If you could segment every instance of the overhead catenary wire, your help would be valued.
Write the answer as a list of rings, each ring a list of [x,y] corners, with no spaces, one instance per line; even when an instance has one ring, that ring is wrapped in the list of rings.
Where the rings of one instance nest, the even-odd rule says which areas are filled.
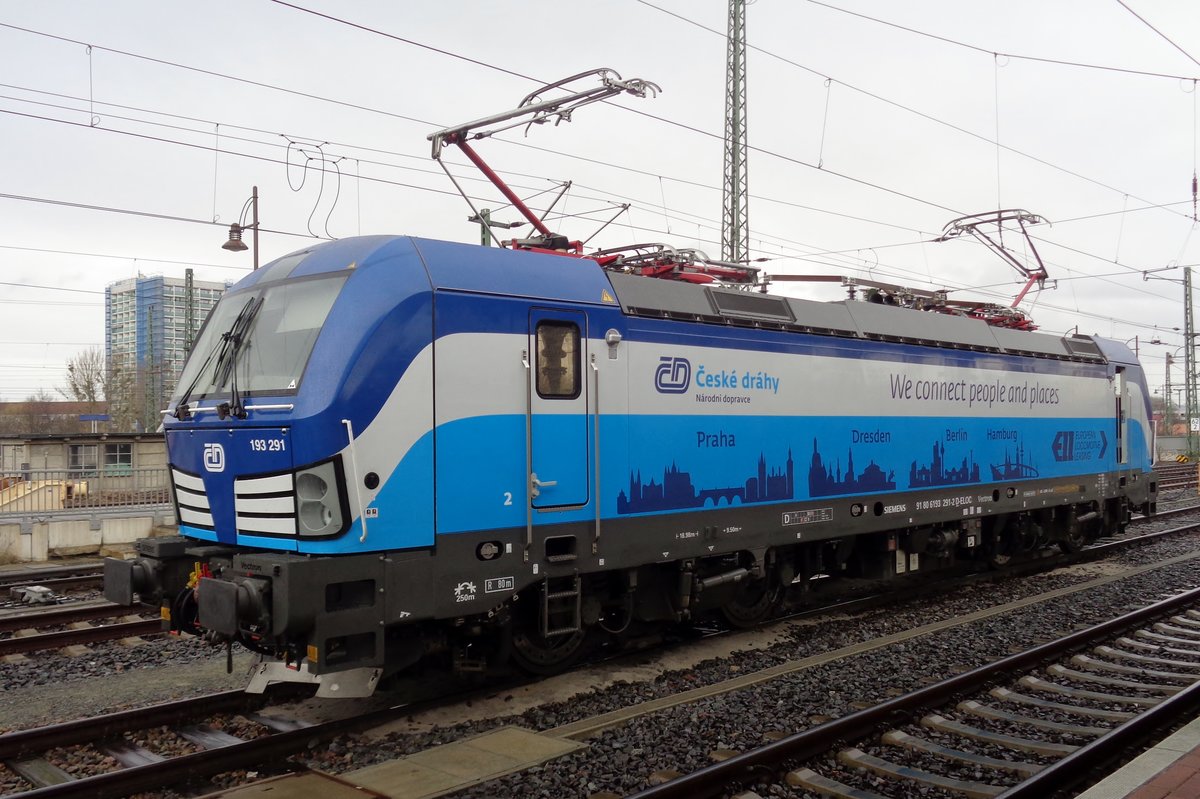
[[[81,257],[87,257],[150,263],[160,263],[174,265],[222,269],[232,269],[242,271],[250,271],[251,267],[234,265],[157,258],[145,256],[137,256],[55,249],[51,248],[33,247],[4,244],[0,244],[0,249],[7,249],[30,252]]]
[[[904,226],[898,226],[896,227],[901,227],[905,229],[912,229]],[[445,192],[448,194],[453,194],[450,192]],[[287,5],[291,5],[289,4],[284,4]],[[492,65],[488,65],[486,66],[490,66]],[[373,109],[371,110],[376,110],[374,109]]]
[[[136,210],[85,204],[47,198],[40,198],[0,193],[0,198],[37,202],[61,206],[116,213],[197,224],[213,225],[218,224],[208,220],[174,216]],[[313,238],[304,234],[283,230],[263,229],[267,232],[303,238]],[[1061,246],[1078,253],[1102,260],[1107,263],[1114,263],[1100,256],[1096,256],[1080,250],[1051,242],[1046,242],[1055,246]],[[800,260],[814,260],[802,253],[793,256]],[[1154,296],[1161,296],[1144,290],[1139,287],[1134,290]],[[832,264],[836,268],[848,268],[847,264]],[[958,290],[969,290],[971,286],[958,287]],[[669,234],[669,231],[658,230],[653,232]],[[715,246],[719,246],[719,242],[709,241]]]
[[[756,45],[748,43],[748,47],[767,56],[806,72],[823,80],[832,80],[853,91],[880,102],[979,140],[1068,175],[1120,194],[1128,193],[1118,188],[1010,146],[1004,145],[993,139],[912,107],[884,97],[854,84],[835,79],[818,70]],[[661,7],[646,0],[635,1],[720,37],[725,37],[724,33],[685,16]],[[988,56],[1001,55],[1012,59],[1019,56],[967,45],[962,45]],[[813,0],[808,1],[836,10],[842,10]],[[1149,200],[1129,194],[1142,202],[1149,204]],[[901,26],[894,26],[916,33],[921,33]],[[865,16],[852,12],[845,12],[855,16]],[[1159,75],[1158,77],[1173,77],[1177,76]]]
[[[1186,57],[1193,63],[1200,67],[1200,62],[1172,39],[1131,8],[1122,0],[1117,0],[1117,3],[1127,10],[1131,14]],[[1193,81],[1197,80],[1193,76]]]
[[[301,6],[280,0],[271,1],[306,13],[311,13],[322,18],[410,44],[410,40],[395,36],[371,27],[361,25],[330,15],[312,11]],[[961,211],[933,202],[834,171],[822,170],[830,174],[909,199],[961,215]],[[641,110],[623,106],[617,106],[626,111],[698,133],[715,139],[720,138],[717,134],[702,130],[673,120],[669,120]],[[1072,171],[1063,169],[1041,159],[1034,158],[1021,151],[1001,145],[997,131],[996,141],[992,142],[997,148],[997,160],[1000,148],[1011,150],[1016,154],[1031,158],[1038,162],[1066,172],[1071,175],[1094,183],[1112,191],[1120,192],[1120,190],[1078,174]],[[749,150],[769,155],[794,163],[816,169],[821,167],[805,161],[761,148],[750,146]],[[722,37],[727,35],[703,25],[673,12],[668,11],[644,0],[637,0],[638,2],[666,13]],[[863,92],[870,96],[900,107],[942,124],[949,124],[939,119],[922,113],[903,105],[897,104],[868,92]],[[754,49],[815,74],[820,74],[809,68],[758,47],[750,45]],[[489,64],[484,64],[490,68],[494,68],[509,74],[529,80],[536,80],[530,76],[497,67]],[[987,141],[986,137],[980,136],[957,126],[949,125],[954,129]],[[429,48],[443,54],[458,58],[464,58],[457,54],[431,47]],[[1151,204],[1146,207],[1169,209],[1169,204]],[[849,84],[843,84],[858,91],[863,91]],[[473,59],[464,59],[476,63],[481,63]],[[1087,255],[1104,260],[1101,256]],[[1127,193],[1121,192],[1123,196],[1132,196]],[[1134,268],[1130,267],[1131,271],[1141,271]],[[992,52],[994,58],[997,54]],[[1148,201],[1136,198],[1144,202]]]
[[[720,190],[720,186],[671,175],[652,172],[621,164],[558,151],[523,142],[496,138],[501,143],[556,155],[629,173],[716,192]],[[909,231],[915,229],[910,225],[902,225],[882,220],[819,207],[767,195],[751,193],[750,198],[754,200],[900,230]],[[95,101],[99,105],[157,115],[209,125],[242,130],[277,137],[281,135],[264,129],[222,123],[132,106]],[[333,145],[353,150],[427,162],[429,157],[344,142],[328,141]],[[109,114],[108,118],[199,134],[199,130],[126,116]],[[440,176],[440,171],[361,158],[363,163]],[[66,99],[87,102],[85,98],[9,84],[0,83],[2,87]],[[0,95],[0,99],[6,99],[69,111],[78,110],[62,105]],[[554,180],[547,177],[511,170],[497,169],[498,174],[533,179]],[[224,139],[267,146],[268,142],[224,133]],[[623,196],[610,191],[593,187],[593,191],[603,191],[612,196]],[[460,178],[485,183],[485,179],[459,176]]]
[[[430,122],[376,108],[368,107],[258,81],[200,68],[121,50],[89,44],[81,41],[5,23],[0,23],[0,27],[6,27],[36,35],[44,36],[87,47],[93,47],[124,56],[146,60],[161,64],[270,89],[280,91],[370,112],[382,114],[409,121],[430,124]],[[276,4],[319,17],[328,21],[355,28],[372,34],[388,38],[401,43],[420,48],[508,75],[541,84],[546,82],[532,76],[477,59],[411,39],[310,9],[284,0],[270,0]],[[618,106],[628,111],[712,137],[718,137],[716,134],[624,106]],[[843,85],[877,99],[897,106],[942,124],[950,124],[931,116],[923,114],[907,107],[870,93],[850,84],[839,81]],[[821,168],[816,165],[760,148],[750,148],[756,151],[812,168]],[[637,1],[720,35],[724,35],[719,32],[642,0]],[[900,196],[950,211],[954,210],[938,204],[897,191]],[[1015,153],[1034,160],[1056,169],[1062,168],[1014,149],[1005,147]],[[1067,170],[1063,170],[1074,176],[1096,183],[1114,191],[1119,190]],[[864,185],[890,192],[895,191],[866,181],[861,181]],[[850,180],[858,181],[858,179],[836,172],[829,173]],[[974,136],[979,136],[957,126],[949,125],[956,130]],[[773,53],[751,45],[755,49],[777,58],[783,58]],[[813,71],[787,59],[781,59],[800,68]],[[824,5],[835,10],[842,10],[814,0],[809,0],[819,5]],[[1023,57],[1013,54],[1002,54],[1014,58]],[[573,157],[569,154],[559,152],[558,154]],[[1032,59],[1055,62],[1049,59]]]
[[[1025,55],[1001,51],[967,43],[948,37],[919,30],[858,12],[852,11],[818,0],[807,0],[811,4],[823,7],[836,12],[856,17],[889,27],[987,55],[997,55],[1016,60],[1023,60],[1053,65],[1173,80],[1192,80],[1198,77],[1194,75],[1187,76],[1151,71],[1071,61],[1063,59]]]
[[[416,188],[422,191],[432,191],[437,193],[452,194],[451,192],[445,192],[441,190],[431,190],[431,188],[419,186],[415,186],[411,184],[399,184],[395,181],[391,181],[383,179],[370,179],[384,184],[395,185],[400,185],[405,187]],[[160,142],[171,144],[178,144],[195,148],[206,149],[206,145],[198,145],[160,137],[149,137]],[[126,131],[116,130],[113,128],[100,128],[105,132],[111,133],[128,134],[131,136],[145,136],[145,134],[134,133]],[[234,151],[226,151],[227,155],[240,156],[258,158],[260,160],[273,161],[267,158],[245,154]],[[792,240],[784,239],[773,236],[767,235],[767,239],[775,239],[799,246],[807,246],[811,247],[811,245],[804,245]],[[39,119],[45,119],[49,121],[57,121],[64,122],[68,125],[83,127],[79,122],[73,122],[69,120],[58,120],[51,118],[36,118]],[[661,206],[660,211],[669,220],[677,217],[666,211],[665,206]],[[670,225],[668,221],[667,227],[664,233],[667,235],[672,235]],[[710,223],[705,226],[711,229],[715,229],[714,224]],[[683,212],[684,216],[689,216],[693,218],[704,218],[693,215],[689,215]],[[799,251],[800,253],[798,257],[803,258],[804,256],[803,251]],[[468,180],[475,180],[482,181],[482,179],[476,178],[468,178]],[[195,222],[206,222],[203,220],[192,220]],[[301,235],[303,234],[290,233],[287,235]],[[598,200],[601,198],[589,198],[583,197],[587,199],[594,199]],[[608,193],[600,190],[592,190],[604,193]],[[278,163],[287,163],[276,160],[274,161]],[[632,199],[627,197],[619,196],[625,199]],[[6,113],[1,108],[0,113]],[[245,139],[249,142],[253,142],[253,140]],[[613,197],[610,192],[608,196]],[[710,242],[710,244],[715,244],[715,242]]]
[[[82,208],[93,210],[119,213],[140,216],[201,224],[215,224],[207,220],[177,217],[134,210],[91,205],[41,198],[25,197],[13,195],[0,194],[0,198],[16,199]],[[842,263],[828,263],[797,254],[796,259],[805,260],[839,269],[851,269],[851,271],[864,271],[861,266]],[[305,234],[296,233],[288,231],[264,229],[269,232],[306,238]],[[1104,320],[1119,321],[1103,315],[1080,312],[1076,310],[1075,313]],[[906,270],[897,273],[893,269],[889,269],[887,275],[905,279]],[[1112,263],[1106,259],[1086,253],[1080,250],[1074,251]],[[976,287],[960,286],[954,290],[971,290]],[[1046,307],[1058,310],[1071,310],[1047,304]],[[1137,291],[1154,296],[1158,296],[1137,287]],[[706,242],[718,247],[719,243],[714,240]],[[661,233],[667,232],[660,230],[650,230],[650,232]],[[42,303],[49,304],[63,305],[68,303]],[[911,273],[920,279],[921,276]]]
[[[148,212],[142,212],[125,209],[115,209],[103,208],[103,206],[96,206],[93,210],[100,210],[124,212],[127,214],[151,216],[156,216],[164,218],[175,218],[179,221],[189,221],[195,223],[201,223],[210,224],[211,222],[204,220],[187,220],[183,217],[169,217],[165,215],[153,215]],[[49,200],[45,198],[18,198],[13,199],[28,199],[32,202],[48,202],[54,204],[75,205],[81,208],[89,208],[81,204],[66,203],[59,200]],[[857,272],[857,265],[835,264],[832,268],[839,269],[850,269]],[[285,235],[304,236],[304,234],[285,232],[282,230],[268,230],[268,232],[279,233]],[[447,194],[453,194],[450,192],[444,192],[425,187],[415,187],[425,191],[430,191]],[[1097,256],[1091,256],[1091,254],[1076,250],[1076,252],[1105,260],[1106,263],[1111,263],[1108,259],[1104,259]],[[170,143],[174,143],[173,140],[156,137],[148,137]],[[123,131],[113,131],[112,128],[100,128],[106,132],[127,133]],[[808,260],[812,260],[801,255],[797,258]],[[81,126],[75,122],[67,122],[67,124]],[[179,143],[189,146],[201,146],[185,143]],[[718,245],[718,242],[709,242],[715,246]],[[142,136],[142,134],[133,134],[133,136]],[[969,287],[963,287],[959,290],[964,290]],[[245,156],[248,157],[263,157],[257,156]],[[382,181],[385,182],[395,182],[393,181]],[[3,193],[0,197],[5,197]],[[670,236],[670,231],[666,233]],[[1135,271],[1131,267],[1130,270]]]
[[[276,85],[170,61],[114,48],[110,48],[14,25],[0,22],[0,26],[81,46],[93,48],[132,58],[230,80],[257,87],[275,90],[294,95],[414,122],[427,123],[408,116],[325,97]],[[822,170],[827,173],[864,186],[895,195],[959,215],[958,210],[836,171]],[[624,106],[616,106],[632,113],[718,140],[723,139],[722,135]],[[427,48],[507,74],[519,77],[544,86],[548,82],[436,48]],[[748,149],[800,165],[815,168],[813,164],[762,148],[752,147]],[[291,3],[279,3],[282,5],[355,27],[363,27],[329,15],[313,12]],[[406,39],[378,31],[379,35],[407,43]],[[569,154],[557,152],[567,157],[574,157]],[[363,28],[370,31],[375,29]]]
[[[314,99],[340,104],[346,104],[341,101],[304,92],[300,92],[271,84],[240,78],[236,76],[231,76],[211,70],[207,70],[151,57],[110,48],[100,48],[122,55],[134,58],[141,58],[149,61],[183,69],[188,70],[196,71],[200,73],[243,82],[262,87],[286,92],[296,94]],[[833,175],[874,188],[887,192],[892,193],[905,198],[936,207],[949,212],[961,215],[961,211],[935,203],[900,192],[849,176],[839,172],[828,170],[823,170],[825,173]],[[669,124],[678,126],[712,138],[719,138],[716,134],[669,120],[641,111],[623,106],[616,106],[625,110]],[[474,63],[481,63],[483,66],[520,77],[532,81],[536,79],[495,66],[491,64],[487,64],[451,53],[440,48],[427,47],[437,52],[450,55],[454,57],[460,57],[467,61]],[[50,38],[82,45],[85,44],[80,41],[32,30],[27,28],[0,23],[0,27],[9,27],[18,30],[36,35],[46,36]],[[371,32],[375,32],[388,37],[409,44],[409,40],[381,32],[374,29],[363,26],[359,26],[355,23],[351,23],[329,15],[319,14],[317,15],[342,24],[345,24],[360,28]],[[751,150],[775,156],[794,163],[816,169],[816,166],[800,159],[796,159],[759,148],[752,147]],[[404,119],[411,121],[417,121],[412,118],[394,114],[376,109],[372,109],[352,104],[347,104],[363,110],[373,111]],[[686,18],[671,12],[665,12],[719,35],[724,35],[719,32],[715,31]],[[1118,190],[1098,182],[1073,173],[1068,170],[1063,170],[1073,175],[1092,182],[1114,191]],[[808,68],[786,59],[763,51],[775,57],[780,58],[786,62],[805,70],[812,71]],[[979,136],[956,126],[950,125],[952,127],[965,133],[987,141],[986,137]],[[573,158],[580,158],[570,154],[563,153],[545,148],[535,148],[562,155]],[[308,10],[294,4],[288,3],[280,3],[288,7],[307,12]],[[890,103],[893,102],[867,92],[863,92],[882,101]],[[601,162],[595,159],[582,158],[582,160],[611,165],[606,162]],[[654,8],[659,8],[643,0],[637,1]],[[921,115],[938,122],[942,121],[922,113]],[[1039,162],[1058,169],[1053,165],[1035,158]],[[864,91],[848,84],[843,84],[858,91]],[[91,47],[100,47],[96,45],[84,45]],[[454,193],[446,191],[446,194],[451,195]],[[913,110],[903,106],[899,106],[908,110]],[[907,229],[911,229],[910,227],[898,226]],[[1026,155],[1017,151],[1013,151],[1022,155]],[[515,144],[521,144],[514,142],[509,142]],[[755,49],[762,49],[751,46]],[[1160,205],[1156,207],[1166,207]]]
[[[844,213],[761,195],[751,195],[755,198],[789,207],[875,224],[903,230],[912,230],[912,228],[865,217]],[[110,115],[110,118],[119,119],[140,124],[164,127],[168,129],[190,133],[202,133],[195,129],[138,119],[133,117]],[[389,168],[395,168],[425,174],[442,174],[435,170],[406,166],[378,161],[365,161],[368,163]],[[668,180],[714,191],[720,191],[718,186],[696,182],[668,176],[657,176],[661,181]],[[233,140],[263,146],[284,147],[276,142],[266,142],[245,137],[236,137],[225,134],[226,140]],[[447,194],[453,197],[453,193],[409,184],[403,184],[379,178],[366,178],[369,180],[423,190]],[[18,101],[69,111],[74,110],[68,106],[27,100],[23,98],[8,98]],[[185,146],[207,148],[207,145],[200,145],[159,136],[151,138],[159,142],[179,144]],[[62,123],[82,127],[92,127],[75,122],[37,115],[29,115],[36,119]],[[634,199],[624,195],[616,194],[610,191],[592,187],[591,190],[646,205],[647,201]],[[106,132],[120,134],[140,136],[147,135],[115,128],[108,127],[99,129]],[[551,180],[550,178],[544,178],[526,173],[498,170],[503,174],[532,178]],[[212,149],[218,154],[223,153],[230,155],[249,157],[259,157],[230,150],[218,150],[215,145]],[[381,150],[376,148],[375,152],[407,158],[418,158],[407,154]],[[488,183],[485,179],[472,175],[468,175],[457,178],[482,183]],[[770,234],[759,234],[771,238],[787,241],[791,240]],[[260,129],[241,128],[255,132],[268,133]],[[55,94],[55,96],[78,100],[81,98],[72,98],[68,96]],[[359,149],[359,145],[342,145],[350,148]],[[148,113],[160,113],[143,109],[134,109]],[[215,124],[207,121],[188,118],[193,121]],[[12,113],[17,114],[21,112],[10,112],[0,109],[0,113]],[[39,91],[27,89],[23,87],[17,87],[24,91]],[[660,210],[665,213],[665,206],[660,206]],[[931,236],[934,234],[926,233],[924,235]],[[421,156],[422,161],[428,160]],[[130,106],[120,106],[125,109]],[[286,160],[280,163],[288,164]],[[529,188],[518,186],[516,188]],[[666,214],[669,219],[671,214]],[[668,224],[668,234],[670,233]]]
[[[438,48],[395,35],[370,26],[363,25],[332,15],[315,11],[285,0],[270,0],[276,4],[319,17],[328,21],[351,27],[400,42],[423,48],[446,56],[489,68],[508,75],[543,84],[547,82],[525,74],[467,57],[442,48]],[[962,128],[906,106],[886,99],[850,84],[838,81],[849,88],[941,124],[945,124],[960,132],[986,140],[986,138]],[[891,193],[961,215],[962,213],[933,202],[925,200],[835,171],[822,170],[839,177],[861,183],[867,186]],[[626,106],[616,106],[623,110],[714,138],[723,138],[717,134],[705,131],[673,120],[669,120],[644,111]],[[681,15],[662,8],[645,0],[636,1],[724,38],[728,35]],[[1013,148],[1004,147],[1008,150],[1074,176],[1094,183],[1110,190],[1124,193],[1117,189],[1029,155]],[[787,156],[762,148],[750,146],[749,150],[778,158],[815,169],[822,169],[821,164],[814,164]],[[817,75],[820,73],[762,48],[747,44],[750,48]],[[1002,147],[998,140],[992,143],[998,148]],[[820,5],[828,5],[815,0],[809,0]],[[1020,56],[1004,54],[999,54],[1015,58]],[[979,48],[971,47],[982,52],[988,52]],[[835,10],[842,10],[832,6],[826,6]],[[833,80],[827,76],[823,76],[825,80]],[[1046,59],[1030,59],[1034,60],[1050,60]]]
[[[0,198],[23,200],[58,205],[139,216],[176,221],[210,225],[215,224],[207,220],[182,217],[178,217],[135,210],[83,204],[46,198],[38,198],[15,195],[0,194]],[[792,256],[796,258],[841,269],[849,268],[853,270],[860,268],[846,263],[836,264],[823,262],[803,253]],[[300,237],[307,237],[303,234],[280,230],[268,230],[267,232]],[[888,273],[905,279],[904,271],[897,273],[892,269]],[[956,287],[956,290],[969,290],[974,287],[966,286]],[[1159,296],[1136,287],[1135,290],[1155,296]],[[707,243],[717,246],[719,242],[710,239]],[[661,233],[667,232],[660,230],[650,230],[650,232]],[[1078,250],[1074,250],[1080,254],[1091,255]],[[1108,262],[1112,262],[1097,256],[1092,256]],[[922,278],[914,273],[909,274]],[[709,228],[715,230],[715,225]],[[1102,316],[1096,315],[1100,318],[1108,318]]]
[[[1124,324],[1137,327],[1146,327],[1147,324],[1089,312],[1077,311],[1077,315],[1102,321]],[[91,303],[49,302],[29,300],[13,300],[12,303],[64,306],[97,306],[103,303]],[[896,271],[894,267],[880,263],[875,265],[880,271],[877,276],[906,279],[906,270]],[[986,291],[986,287],[972,286],[963,286],[959,287],[943,283],[942,285],[950,288],[955,291],[973,290],[999,297],[1006,296],[997,292]],[[96,206],[93,210],[103,210],[137,214],[138,212],[127,209],[114,209]],[[847,264],[826,263],[825,265],[835,268],[843,269],[847,268]],[[1046,307],[1055,310],[1072,310],[1046,303]],[[715,239],[704,242],[715,246],[720,244]],[[207,220],[183,220],[209,224]],[[650,232],[661,233],[665,231],[641,228]],[[289,235],[303,236],[304,234],[293,233]],[[804,259],[812,260],[816,263],[824,263],[814,259]],[[867,271],[861,268],[855,271]],[[920,278],[922,276],[911,273]],[[92,293],[104,293],[98,291]]]
[[[25,283],[20,283],[5,281],[0,281],[0,285],[5,286],[27,288],[76,293],[105,295],[106,291],[101,290],[72,288],[72,287],[42,285]]]
[[[341,104],[376,113],[380,113],[411,121],[420,121],[409,117],[359,105],[348,103],[331,98],[323,97],[309,93],[297,91],[258,81],[228,75],[214,71],[180,64],[162,59],[155,58],[112,48],[107,48],[85,43],[81,41],[4,23],[0,23],[0,27],[7,27],[24,32],[36,35],[44,36],[89,47],[97,47],[118,54],[134,58],[146,59],[153,62],[184,69],[193,70],[201,73],[238,81],[275,90],[283,91],[324,101]],[[293,3],[287,3],[280,0],[272,0],[279,4],[302,12],[312,14],[336,23],[350,26],[377,35],[384,36],[393,40],[432,51],[450,57],[462,60],[480,66],[527,80],[536,81],[533,77],[469,57],[441,48],[434,47],[411,39],[394,35],[381,30],[308,9]],[[680,15],[668,11],[643,0],[638,1],[650,7],[655,8],[692,24],[719,35],[723,34]],[[813,70],[764,50],[760,48],[754,47],[758,50],[798,67],[809,71]],[[1114,188],[1069,171],[1063,170],[1073,175],[1096,183],[1114,191],[1120,191]],[[931,116],[920,114],[924,117],[943,124],[950,124]],[[951,125],[953,128],[969,135],[979,136],[964,129]],[[893,103],[883,98],[868,92],[863,92],[884,102]],[[1061,169],[1055,165],[1035,158],[1038,162],[1054,168]],[[842,84],[857,91],[865,91],[850,84]],[[894,104],[900,107],[918,114],[915,110],[899,104]],[[816,3],[837,10],[842,10],[824,3]],[[646,115],[664,122],[671,122],[652,115]],[[894,26],[917,33],[921,32],[899,26]],[[1018,154],[1031,158],[1033,157],[1015,150]],[[621,106],[627,110],[645,114],[641,112]],[[988,52],[981,48],[971,47],[982,52]],[[1010,57],[1021,57],[1014,54],[1004,54]],[[809,166],[816,166],[802,162],[797,162]],[[865,17],[878,22],[883,22],[873,18]],[[558,153],[571,157],[569,154]],[[429,123],[422,121],[423,125]],[[769,151],[763,151],[770,155]],[[856,16],[866,16],[856,14]],[[953,42],[957,44],[963,43]]]
[[[162,143],[171,144],[200,149],[210,149],[208,145],[186,142],[159,136],[150,136],[146,134],[107,127],[97,129],[107,133],[145,138]],[[431,192],[451,196],[455,196],[453,192],[380,178],[366,178],[374,182]],[[63,120],[51,117],[47,117],[0,109],[0,113],[6,113],[33,118],[44,121],[55,122],[72,126],[92,129],[91,126],[69,120]],[[229,155],[256,159],[269,162],[287,164],[286,160],[274,159],[256,155],[229,150],[224,150],[225,154]],[[790,240],[763,234],[768,238],[777,239],[802,246],[806,246]],[[592,189],[610,196],[617,196],[626,199],[631,199],[622,195],[614,195],[599,189]],[[264,228],[268,232],[279,232],[295,236],[302,236],[303,234],[280,231],[271,231]],[[473,177],[467,177],[466,179],[484,183],[483,178]],[[667,213],[665,207],[659,210],[668,218],[674,218],[671,214]],[[208,220],[195,219],[190,221],[207,224]],[[671,235],[669,223],[665,234]],[[596,198],[581,197],[585,199],[600,199]],[[399,167],[403,169],[410,169],[410,167]],[[28,198],[33,201],[39,198]],[[644,203],[648,208],[650,203]],[[903,228],[910,231],[912,228]],[[695,218],[695,215],[687,215]],[[255,140],[245,140],[253,142]]]
[[[260,87],[273,89],[308,98],[332,102],[361,110],[374,111],[410,121],[419,121],[406,116],[323,97],[262,82],[121,50],[91,44],[6,23],[0,23],[0,27],[5,27],[87,47],[92,47],[117,54],[236,81]],[[271,0],[280,5],[317,16],[336,23],[350,26],[406,44],[411,44],[512,76],[543,85],[546,81],[442,49],[425,45],[375,29],[279,0]],[[837,171],[823,170],[827,173],[853,182],[961,216],[961,211]],[[723,136],[696,127],[624,106],[616,106],[630,112],[711,138],[721,140]],[[758,147],[749,147],[751,151],[763,153],[789,162],[816,169],[815,164]]]

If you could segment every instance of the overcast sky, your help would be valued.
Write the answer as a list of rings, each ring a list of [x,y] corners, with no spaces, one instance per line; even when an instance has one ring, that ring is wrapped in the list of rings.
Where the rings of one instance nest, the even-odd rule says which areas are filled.
[[[506,3],[331,2],[320,0],[182,3],[145,0],[0,0],[0,143],[4,156],[0,211],[0,401],[63,385],[64,364],[76,351],[104,344],[103,287],[137,274],[181,277],[189,264],[201,280],[237,280],[249,271],[252,257],[219,248],[255,184],[260,193],[263,263],[321,238],[386,233],[478,242],[468,206],[430,156],[429,132],[511,108],[540,84],[600,66],[662,87],[657,99],[626,97],[580,109],[569,124],[513,130],[476,147],[525,197],[574,181],[550,227],[575,238],[588,238],[620,202],[632,207],[590,242],[599,248],[649,240],[699,248],[719,258],[727,6],[724,0],[523,0]],[[1046,333],[1081,332],[1139,341],[1151,386],[1162,386],[1165,356],[1183,345],[1183,265],[1200,265],[1192,186],[1197,156],[1196,78],[1200,78],[1200,4],[1192,0],[1017,0],[1001,5],[971,1],[759,0],[747,9],[750,220],[752,250],[771,274],[841,274],[925,288],[953,288],[953,297],[1010,303],[1022,286],[1017,271],[970,239],[933,243],[952,218],[1004,208],[1023,208],[1048,220],[1031,231],[1056,289],[1030,293],[1021,306]],[[452,151],[446,159],[479,204],[499,209],[499,197]],[[833,300],[841,290],[788,285],[781,292]]]

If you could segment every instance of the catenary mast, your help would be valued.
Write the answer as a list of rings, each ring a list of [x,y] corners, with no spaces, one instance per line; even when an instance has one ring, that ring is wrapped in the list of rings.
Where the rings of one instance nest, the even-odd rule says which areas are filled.
[[[722,258],[726,261],[744,263],[749,257],[746,103],[746,57],[745,0],[729,0],[727,75],[725,119],[725,132],[722,234]]]
[[[1185,378],[1185,406],[1187,453],[1189,457],[1195,456],[1195,434],[1193,427],[1197,412],[1196,357],[1196,334],[1194,330],[1192,272],[1191,267],[1184,267],[1184,302]]]

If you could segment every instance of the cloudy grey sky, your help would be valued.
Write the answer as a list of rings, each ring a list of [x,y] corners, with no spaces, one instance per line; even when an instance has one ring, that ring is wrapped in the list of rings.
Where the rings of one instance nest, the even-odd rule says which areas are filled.
[[[477,242],[468,207],[430,157],[427,133],[509,108],[540,84],[599,66],[662,86],[657,99],[624,98],[580,110],[569,124],[514,131],[478,144],[478,151],[526,197],[573,180],[552,228],[586,239],[619,202],[632,208],[592,241],[596,247],[657,240],[719,254],[727,7],[724,0],[522,0],[510,3],[295,0],[191,3],[144,0],[0,0],[0,275],[0,401],[59,386],[67,357],[103,342],[104,286],[139,273],[234,281],[250,270],[250,256],[219,249],[254,184],[260,188],[263,262],[325,237],[394,233]],[[758,0],[747,10],[751,246],[769,273],[848,275],[926,288],[949,287],[957,297],[1009,303],[1021,287],[1017,271],[971,240],[933,243],[951,218],[1003,208],[1025,208],[1050,222],[1032,230],[1056,289],[1031,293],[1021,305],[1047,333],[1071,330],[1165,344],[1141,346],[1151,385],[1162,385],[1164,356],[1183,344],[1183,265],[1200,265],[1192,187],[1197,155],[1196,79],[1200,77],[1200,4],[1186,0],[1014,0],[1003,5],[971,1]],[[503,204],[453,152],[451,166],[483,206]],[[838,291],[789,285],[785,293],[834,299]]]

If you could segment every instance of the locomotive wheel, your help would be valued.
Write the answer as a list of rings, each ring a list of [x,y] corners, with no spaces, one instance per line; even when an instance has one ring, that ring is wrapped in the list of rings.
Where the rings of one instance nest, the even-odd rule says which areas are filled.
[[[1074,554],[1080,551],[1086,543],[1087,539],[1082,526],[1072,518],[1068,524],[1063,536],[1058,543],[1060,550],[1065,554]]]
[[[513,629],[512,639],[511,660],[522,670],[538,675],[550,675],[562,672],[575,663],[585,651],[586,632],[582,630],[544,638],[539,631],[523,625]]]
[[[774,610],[779,593],[768,579],[760,580],[745,580],[738,584],[734,598],[720,608],[720,612],[732,626],[742,629],[753,627],[767,619]]]

